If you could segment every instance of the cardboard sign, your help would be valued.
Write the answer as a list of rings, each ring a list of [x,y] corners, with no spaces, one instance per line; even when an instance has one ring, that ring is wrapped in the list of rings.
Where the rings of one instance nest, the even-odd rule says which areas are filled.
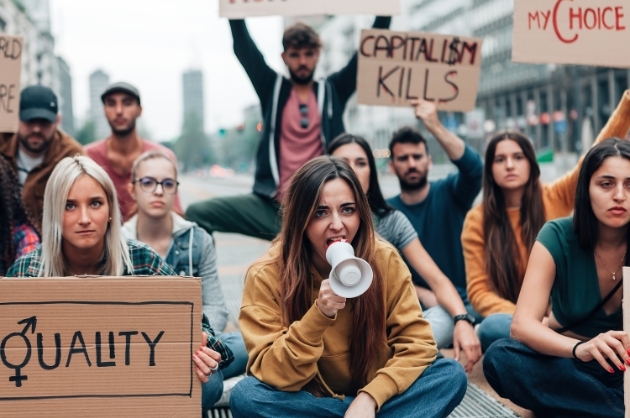
[[[44,411],[52,416],[165,417],[196,417],[201,415],[201,385],[192,362],[192,354],[201,344],[201,285],[199,279],[175,277],[109,278],[84,278],[0,279],[0,417],[38,417]]]
[[[19,115],[20,85],[21,61],[23,47],[23,38],[0,34],[0,132],[16,132],[18,127]]]
[[[540,63],[577,64],[617,67],[630,67],[630,55],[620,52],[619,48],[630,41],[630,3],[626,0],[515,0],[514,13],[513,62]]]
[[[482,40],[478,39],[418,32],[414,33],[395,32],[384,30],[363,30],[359,50],[357,98],[359,104],[391,106],[408,106],[410,99],[419,98],[436,102],[439,110],[458,111],[470,111],[474,109],[480,73]]]
[[[330,15],[349,14],[371,14],[385,16],[391,16],[400,14],[400,0],[219,0],[219,16],[234,19],[239,19],[247,17],[280,15],[285,16],[301,16],[326,14]]]

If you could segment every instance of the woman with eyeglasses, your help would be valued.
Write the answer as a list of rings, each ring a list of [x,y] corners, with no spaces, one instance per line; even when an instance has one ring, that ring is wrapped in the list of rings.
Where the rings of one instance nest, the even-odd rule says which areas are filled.
[[[140,241],[148,245],[158,253],[175,273],[180,275],[198,277],[202,278],[202,295],[203,309],[218,337],[234,354],[234,360],[230,366],[222,370],[224,380],[244,373],[247,362],[247,352],[240,332],[222,333],[227,324],[228,314],[220,284],[216,264],[216,254],[212,237],[195,223],[187,221],[173,211],[178,187],[176,164],[162,151],[150,151],[143,154],[134,162],[131,175],[132,181],[129,185],[129,191],[137,206],[137,214],[122,226],[126,238]]]

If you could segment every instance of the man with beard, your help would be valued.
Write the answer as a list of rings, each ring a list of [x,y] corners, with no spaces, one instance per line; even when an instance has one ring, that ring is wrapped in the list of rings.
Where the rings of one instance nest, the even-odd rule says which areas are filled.
[[[160,144],[143,139],[137,134],[136,121],[142,114],[142,109],[139,91],[131,84],[120,82],[109,85],[101,96],[105,115],[111,128],[111,136],[86,146],[86,153],[108,173],[115,186],[122,216],[125,222],[135,214],[137,209],[133,199],[128,189],[128,185],[137,179],[131,179],[131,172],[134,161],[142,154],[148,151],[158,150],[163,152],[177,164],[177,159],[172,151]],[[174,209],[178,214],[183,214],[179,198],[177,195]]]
[[[20,94],[20,103],[18,132],[14,134],[0,133],[0,152],[12,167],[17,176],[21,188],[22,198],[24,206],[31,216],[36,230],[41,235],[41,228],[43,209],[43,197],[47,182],[57,163],[63,158],[84,153],[82,146],[76,141],[65,133],[59,130],[61,117],[58,113],[58,98],[50,88],[39,85],[26,87]]]
[[[269,240],[274,239],[279,231],[280,223],[278,212],[280,202],[294,172],[311,159],[324,154],[329,143],[337,136],[345,131],[342,118],[347,101],[356,89],[357,67],[357,56],[356,52],[345,67],[325,78],[314,80],[314,73],[320,54],[322,45],[319,35],[310,27],[302,23],[296,23],[285,30],[282,40],[284,51],[281,55],[291,78],[286,78],[269,67],[249,34],[244,20],[230,20],[234,51],[249,77],[259,98],[263,116],[262,131],[256,157],[256,169],[253,193],[247,195],[217,198],[191,205],[186,212],[187,217],[208,231],[234,232]],[[376,17],[374,28],[388,28],[391,21],[390,17]]]
[[[421,100],[412,100],[416,117],[422,120],[426,128],[437,140],[459,171],[437,181],[428,181],[428,176],[432,163],[428,150],[426,141],[418,130],[410,127],[404,127],[395,133],[389,145],[390,155],[390,169],[399,179],[401,194],[388,200],[390,205],[404,213],[413,225],[422,244],[445,275],[453,282],[464,302],[468,311],[477,321],[481,319],[471,307],[467,299],[465,267],[461,239],[464,219],[481,189],[483,166],[480,155],[463,141],[444,127],[439,120],[435,103]],[[418,296],[424,308],[438,308],[424,314],[426,318],[432,315],[440,316],[444,324],[437,327],[436,321],[430,321],[435,331],[453,328],[453,321],[445,310],[439,307],[434,293],[430,290],[427,284],[414,270],[410,268]],[[459,318],[474,321],[470,318]]]

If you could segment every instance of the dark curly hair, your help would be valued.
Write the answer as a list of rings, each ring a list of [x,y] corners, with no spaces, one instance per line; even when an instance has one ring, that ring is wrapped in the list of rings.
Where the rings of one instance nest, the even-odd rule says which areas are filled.
[[[16,250],[13,240],[13,228],[17,225],[26,223],[33,225],[32,219],[28,212],[23,206],[21,198],[21,190],[16,176],[10,164],[4,157],[0,156],[0,272],[5,269],[11,266],[15,260]]]
[[[282,41],[284,51],[291,47],[298,49],[307,48],[311,48],[318,49],[322,47],[322,42],[316,31],[311,27],[301,22],[298,22],[285,29]]]

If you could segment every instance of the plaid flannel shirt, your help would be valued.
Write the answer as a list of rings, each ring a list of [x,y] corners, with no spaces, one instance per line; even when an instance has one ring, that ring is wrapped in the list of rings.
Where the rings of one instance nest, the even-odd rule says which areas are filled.
[[[17,224],[13,229],[13,235],[14,247],[16,250],[16,259],[35,250],[40,243],[40,239],[34,228],[28,223]]]
[[[134,271],[130,272],[125,268],[124,276],[149,276],[153,275],[166,276],[178,276],[155,251],[145,244],[134,240],[127,240],[129,252]],[[17,260],[9,269],[6,274],[7,277],[38,277],[41,265],[41,246],[35,250]],[[231,364],[234,358],[231,351],[221,340],[217,339],[208,319],[204,314],[202,317],[202,329],[208,336],[207,347],[219,353],[222,360],[219,367],[223,369]]]

